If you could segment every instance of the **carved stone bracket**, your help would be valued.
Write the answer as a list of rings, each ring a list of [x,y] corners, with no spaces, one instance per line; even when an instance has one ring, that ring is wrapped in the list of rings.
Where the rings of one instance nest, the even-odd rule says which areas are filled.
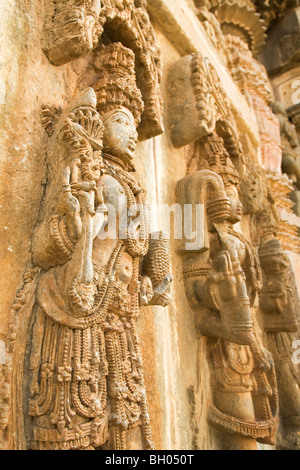
[[[169,82],[168,119],[172,142],[175,147],[183,147],[213,133],[216,130],[223,139],[228,149],[230,148],[230,154],[232,158],[241,171],[243,157],[239,142],[236,124],[228,99],[222,89],[220,80],[214,67],[212,66],[207,58],[203,57],[201,53],[195,53],[182,58],[172,66],[169,72]]]

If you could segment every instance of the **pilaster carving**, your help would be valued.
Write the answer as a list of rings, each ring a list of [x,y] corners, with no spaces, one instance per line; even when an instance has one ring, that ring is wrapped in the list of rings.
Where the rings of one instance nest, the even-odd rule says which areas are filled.
[[[0,450],[5,450],[7,447],[8,438],[7,434],[10,416],[11,406],[11,397],[10,393],[11,389],[10,382],[10,374],[9,366],[1,363],[0,366],[0,384],[1,388],[0,395]]]
[[[39,267],[30,266],[26,270],[22,282],[22,286],[18,291],[15,297],[13,305],[8,318],[9,322],[5,345],[5,355],[3,362],[0,366],[0,386],[1,390],[0,407],[0,442],[1,450],[20,450],[25,448],[24,433],[23,406],[24,360],[26,344],[26,340],[28,333],[34,303],[37,279],[40,271]]]
[[[214,133],[199,140],[192,173],[179,182],[177,190],[177,199],[180,204],[205,204],[205,220],[201,225],[204,231],[201,244],[191,251],[187,248],[180,251],[182,255],[186,294],[195,316],[195,326],[199,335],[207,338],[208,355],[211,369],[211,381],[213,400],[208,415],[209,422],[225,435],[230,435],[231,447],[237,449],[254,449],[257,441],[274,445],[278,421],[278,401],[276,380],[272,355],[263,347],[262,334],[257,324],[256,299],[262,284],[262,275],[258,257],[251,243],[240,233],[234,230],[234,225],[242,219],[242,208],[238,193],[239,174],[235,168],[225,147],[223,139]]]
[[[273,100],[273,91],[265,67],[261,64],[255,58],[264,45],[266,37],[266,25],[264,21],[256,11],[253,1],[247,0],[217,0],[210,3],[210,12],[214,14],[220,24],[224,39],[224,51],[228,68],[235,82],[255,113],[261,140],[261,162],[267,169],[280,171],[282,154],[281,150],[280,133],[278,120],[270,108],[270,104]]]
[[[291,180],[289,179],[287,175],[279,175],[275,172],[268,172],[267,177],[271,190],[273,199],[276,203],[277,210],[279,217],[279,224],[276,232],[284,250],[290,251],[294,253],[300,253],[300,247],[299,234],[300,224],[299,217],[293,213],[295,204],[291,199],[291,194],[294,193],[294,187]]]
[[[272,111],[271,104],[274,99],[271,85],[265,67],[255,59],[251,50],[245,40],[243,40],[237,35],[229,34],[225,36],[227,61],[227,65],[235,82],[246,99],[249,105],[254,112],[256,119],[261,142],[260,146],[261,150],[261,163],[266,169],[280,171],[281,170],[282,152],[280,134],[280,125],[277,117]]]

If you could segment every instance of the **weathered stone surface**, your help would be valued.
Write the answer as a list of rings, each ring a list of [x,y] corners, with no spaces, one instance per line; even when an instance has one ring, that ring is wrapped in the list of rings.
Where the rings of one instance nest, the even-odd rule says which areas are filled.
[[[284,29],[296,15],[297,2],[265,2],[246,0],[69,0],[65,1],[6,0],[0,10],[0,125],[0,193],[2,274],[0,281],[0,449],[60,448],[167,449],[234,449],[299,448],[299,370],[293,362],[293,341],[298,338],[300,273],[299,217],[293,201],[298,201],[297,167],[282,166],[282,149],[296,154],[295,129],[298,133],[299,71],[296,32]],[[92,240],[92,229],[108,219],[107,205],[117,205],[119,192],[124,205],[146,201],[151,209],[151,232],[160,233],[157,239],[141,242],[136,237],[114,240]],[[178,241],[173,220],[178,214],[178,203],[202,203],[206,206],[196,249],[184,252],[190,233]],[[104,302],[106,322],[93,311],[106,284],[116,294]],[[111,265],[117,241],[125,247],[115,268]],[[266,35],[267,48],[257,56]],[[275,101],[284,103],[282,110],[271,106]],[[283,309],[287,322],[277,321]],[[276,445],[277,418],[281,421]],[[294,331],[286,331],[288,322]]]

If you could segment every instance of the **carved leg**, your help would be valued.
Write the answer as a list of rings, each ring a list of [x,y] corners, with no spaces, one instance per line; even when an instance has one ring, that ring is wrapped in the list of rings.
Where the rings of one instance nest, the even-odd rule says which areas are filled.
[[[268,333],[268,343],[274,357],[276,372],[279,397],[281,425],[278,435],[278,447],[282,449],[293,450],[300,450],[300,400],[299,379],[296,368],[291,359],[292,355],[292,350],[293,334],[283,333]]]
[[[251,393],[235,393],[219,391],[214,391],[214,403],[216,408],[228,418],[228,425],[232,424],[232,428],[236,427],[236,430],[243,431],[241,422],[245,422],[245,428],[247,427],[246,423],[253,423],[255,426],[255,414],[253,406],[252,397]],[[222,449],[227,450],[257,450],[257,443],[255,438],[242,435],[238,432],[234,433],[231,432],[227,433],[223,427],[221,437],[222,445]]]

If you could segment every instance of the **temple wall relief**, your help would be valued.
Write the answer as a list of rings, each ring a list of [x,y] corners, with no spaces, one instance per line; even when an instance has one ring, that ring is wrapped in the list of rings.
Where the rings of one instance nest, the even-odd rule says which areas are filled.
[[[0,449],[164,449],[168,450],[286,448],[297,448],[299,394],[294,386],[287,390],[286,383],[298,375],[290,360],[299,318],[299,227],[290,196],[294,182],[280,172],[282,136],[287,128],[274,107],[271,85],[257,55],[265,37],[266,11],[250,1],[132,0],[6,1],[0,13],[0,32],[7,47],[0,48],[0,128],[0,190],[2,275],[0,281]],[[173,223],[184,204],[203,204],[200,239],[178,237],[178,225]],[[105,236],[105,228],[116,219],[129,222],[113,241]],[[290,132],[286,144],[294,152],[297,148]],[[245,32],[245,19],[251,19],[254,31]],[[235,8],[235,24],[229,25],[231,8]],[[265,154],[275,166],[261,165]],[[245,81],[245,68],[251,72]],[[283,321],[277,321],[284,309]]]

